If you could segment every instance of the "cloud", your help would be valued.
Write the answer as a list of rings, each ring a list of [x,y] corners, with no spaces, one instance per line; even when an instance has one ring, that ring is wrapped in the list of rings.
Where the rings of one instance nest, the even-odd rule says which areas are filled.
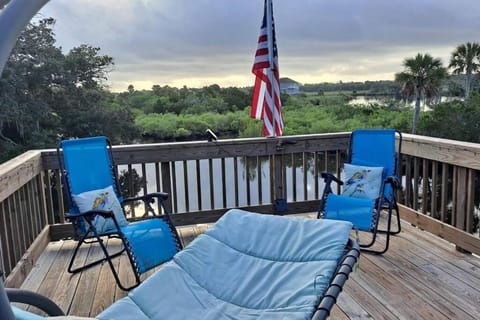
[[[167,0],[157,1],[121,0],[117,1],[67,0],[51,0],[42,11],[42,15],[57,18],[56,32],[58,43],[66,50],[84,43],[102,47],[102,53],[114,56],[116,67],[110,75],[111,88],[115,90],[124,90],[131,83],[147,88],[152,84],[200,86],[214,83],[243,86],[254,85],[251,70],[263,9],[263,0]],[[456,45],[469,41],[480,41],[478,34],[480,27],[480,2],[476,0],[402,0],[371,0],[365,1],[343,0],[332,1],[322,0],[274,1],[274,9],[281,74],[303,82],[393,79],[394,73],[400,71],[403,59],[419,52],[427,52],[442,58],[445,64]]]

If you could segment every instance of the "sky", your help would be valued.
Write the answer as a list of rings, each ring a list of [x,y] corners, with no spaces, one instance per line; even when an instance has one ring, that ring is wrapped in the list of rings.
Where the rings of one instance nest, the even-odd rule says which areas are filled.
[[[66,54],[72,47],[87,44],[101,48],[100,53],[114,57],[115,65],[106,83],[112,91],[125,91],[130,83],[137,89],[151,89],[152,85],[200,87],[215,84],[222,86],[253,86],[254,78],[251,70],[263,13],[263,0],[49,0],[37,17],[53,17],[57,21],[54,30],[58,44]],[[276,35],[279,57],[280,77],[288,77],[301,83],[339,82],[375,80],[393,80],[395,73],[403,70],[402,64],[405,58],[413,57],[418,53],[428,53],[443,60],[444,65],[448,65],[450,55],[457,45],[471,41],[480,43],[480,0],[273,0]]]

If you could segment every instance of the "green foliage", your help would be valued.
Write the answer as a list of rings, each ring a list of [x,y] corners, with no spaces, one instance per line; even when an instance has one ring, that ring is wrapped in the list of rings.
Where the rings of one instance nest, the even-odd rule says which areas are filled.
[[[428,54],[419,54],[412,58],[406,58],[403,63],[405,71],[395,74],[395,81],[402,85],[402,93],[406,99],[411,99],[415,100],[415,107],[412,125],[412,133],[416,133],[420,110],[420,104],[421,100],[429,99],[440,96],[440,90],[443,80],[447,78],[447,69],[443,67],[441,59],[435,58]]]
[[[347,104],[332,104],[318,107],[308,103],[303,104],[290,104],[284,107],[285,130],[284,131],[285,135],[292,135],[312,133],[323,133],[349,131],[359,128],[395,128],[401,130],[407,129],[406,124],[399,119],[405,119],[409,117],[409,111],[402,108],[395,110],[380,107],[364,106],[351,106]]]
[[[54,19],[44,19],[33,24],[29,24],[19,37],[0,79],[0,148],[7,151],[0,155],[0,160],[4,160],[27,149],[51,147],[55,146],[60,138],[87,136],[102,134],[108,135],[114,143],[129,141],[139,133],[134,126],[133,114],[127,109],[119,104],[112,103],[112,95],[103,88],[102,81],[106,79],[114,60],[108,56],[99,54],[100,48],[84,45],[72,49],[67,54],[63,54],[60,48],[55,46],[53,29]]]
[[[418,132],[421,134],[431,136],[471,142],[480,143],[480,97],[477,93],[472,95],[468,102],[457,101],[439,104],[432,112],[424,112],[421,116],[419,121]],[[454,130],[452,127],[454,124]]]
[[[216,84],[200,88],[177,88],[155,85],[149,90],[137,90],[130,84],[123,93],[111,93],[102,85],[113,65],[113,58],[100,54],[100,48],[82,44],[64,55],[56,45],[52,29],[55,20],[45,19],[28,26],[19,38],[0,80],[0,136],[1,160],[6,160],[28,149],[54,147],[59,138],[106,135],[116,144],[137,142],[205,139],[205,130],[209,128],[216,132],[220,138],[255,137],[263,136],[262,121],[250,119],[251,88],[222,88]],[[409,131],[416,126],[410,122],[414,111],[394,99],[382,104],[358,105],[349,105],[349,101],[358,94],[386,94],[391,96],[398,91],[400,83],[407,95],[427,98],[438,93],[441,81],[446,74],[438,59],[434,59],[428,55],[419,55],[405,61],[405,71],[397,74],[397,83],[390,81],[376,81],[307,85],[302,88],[306,93],[294,96],[281,95],[285,124],[284,135],[293,135],[349,131],[359,128],[393,128],[403,131]],[[417,130],[422,134],[476,142],[480,142],[480,96],[473,94],[468,102],[439,103],[432,112],[422,112]],[[461,93],[458,79],[452,78],[448,87],[450,92]],[[455,122],[455,131],[450,127]],[[475,80],[471,84],[475,91]]]
[[[177,115],[188,114],[199,115],[205,113],[219,113],[223,114],[242,110],[251,103],[251,94],[238,88],[221,88],[217,85],[213,85],[199,89],[196,89],[184,87],[180,89],[166,86],[153,85],[152,90],[132,91],[122,92],[116,96],[116,103],[122,104],[132,108],[142,109],[145,114],[154,113],[162,114],[167,113],[172,113]]]
[[[132,168],[131,171],[127,170],[122,170],[119,175],[118,179],[119,183],[120,191],[123,196],[126,197],[136,196],[140,191],[145,182],[145,177],[140,176],[136,170],[136,169]],[[131,189],[133,186],[133,190]]]
[[[54,23],[54,19],[46,19],[38,22],[38,26],[28,25],[19,37],[17,42],[6,65],[0,81],[0,148],[9,152],[20,152],[31,146],[40,146],[44,139],[40,139],[37,144],[33,138],[39,135],[49,135],[50,122],[54,117],[49,106],[50,93],[61,80],[60,74],[62,70],[63,58],[60,49],[53,46],[55,40],[51,32],[51,27]]]
[[[204,113],[199,115],[189,114],[176,115],[172,113],[162,114],[153,114],[137,116],[136,121],[137,126],[145,137],[156,140],[174,140],[195,137],[203,139],[206,129],[211,129],[223,136],[236,137],[247,126],[247,122],[250,120],[246,111],[238,111],[224,114],[214,113]]]
[[[467,43],[459,45],[452,53],[451,59],[449,64],[449,68],[451,68],[454,74],[462,74],[465,72],[466,77],[465,90],[465,99],[468,99],[469,97],[472,84],[472,75],[480,70],[480,44],[473,42],[474,43],[468,42]]]

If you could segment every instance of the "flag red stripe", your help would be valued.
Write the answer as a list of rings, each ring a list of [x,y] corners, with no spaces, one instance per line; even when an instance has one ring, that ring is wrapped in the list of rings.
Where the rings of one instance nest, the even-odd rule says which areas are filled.
[[[266,24],[266,17],[263,18],[263,23],[258,40],[257,49],[255,53],[255,61],[251,72],[256,76],[252,102],[251,118],[262,119],[264,123],[263,130],[265,136],[281,136],[283,133],[283,120],[280,96],[280,87],[278,65],[278,57],[276,45],[273,18],[272,12],[273,48],[273,66],[270,65],[269,57],[268,38]],[[267,3],[265,0],[265,10]]]

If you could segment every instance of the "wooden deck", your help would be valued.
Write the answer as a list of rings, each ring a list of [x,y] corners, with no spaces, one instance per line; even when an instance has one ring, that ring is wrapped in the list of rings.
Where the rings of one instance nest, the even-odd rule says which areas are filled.
[[[403,232],[392,239],[389,251],[384,256],[361,255],[359,266],[347,282],[330,318],[336,319],[477,319],[480,312],[480,258],[474,255],[464,254],[456,251],[454,246],[439,238],[403,223]],[[53,299],[67,314],[93,317],[116,300],[127,294],[117,288],[112,275],[107,265],[96,266],[81,274],[71,275],[66,270],[74,243],[70,241],[51,242],[21,287],[41,293]],[[178,228],[185,243],[189,242],[206,229],[207,224]],[[99,255],[98,246],[91,246],[80,253],[82,259],[88,260]],[[122,277],[133,281],[125,272],[127,264],[123,256],[115,261]],[[109,246],[117,246],[114,242],[109,242]]]

